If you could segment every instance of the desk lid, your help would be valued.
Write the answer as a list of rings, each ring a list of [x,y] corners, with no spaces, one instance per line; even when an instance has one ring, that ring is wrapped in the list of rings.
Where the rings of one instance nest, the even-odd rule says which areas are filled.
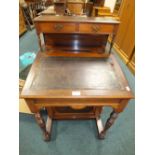
[[[62,97],[60,98],[80,97],[86,97],[91,98],[92,96],[98,98],[104,97],[105,98],[131,98],[132,96],[130,88],[122,72],[113,55],[111,55],[108,59],[98,58],[89,58],[67,57],[55,57],[47,56],[47,54],[39,52],[35,61],[30,71],[21,95],[24,98],[55,98]]]

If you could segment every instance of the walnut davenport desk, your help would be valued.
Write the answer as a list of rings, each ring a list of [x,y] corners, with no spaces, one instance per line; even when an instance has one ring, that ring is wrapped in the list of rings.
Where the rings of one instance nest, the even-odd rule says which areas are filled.
[[[120,112],[122,112],[131,98],[133,98],[130,88],[125,77],[113,54],[106,52],[105,44],[107,41],[108,35],[115,33],[119,22],[115,19],[99,18],[59,17],[51,16],[47,17],[40,16],[35,19],[36,29],[40,45],[42,51],[38,52],[36,59],[31,68],[22,91],[21,96],[26,102],[31,111],[35,114],[35,119],[42,130],[45,141],[49,141],[51,137],[52,121],[54,120],[69,119],[77,120],[75,119],[92,119],[96,120],[99,138],[104,139],[107,131],[114,122]],[[105,106],[109,106],[113,109],[104,126],[102,123],[101,116],[102,110]],[[46,108],[48,115],[46,123],[40,112],[40,108]]]

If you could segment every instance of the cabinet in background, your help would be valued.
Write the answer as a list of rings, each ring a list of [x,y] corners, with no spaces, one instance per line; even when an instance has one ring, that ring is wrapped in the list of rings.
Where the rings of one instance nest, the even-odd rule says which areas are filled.
[[[19,7],[19,35],[23,34],[27,29],[26,28],[25,22],[22,10],[20,6]]]
[[[129,66],[130,66],[129,69],[133,68],[132,69],[131,71],[134,73],[134,65],[130,65],[134,63],[134,56],[135,49],[134,51],[135,45],[135,10],[135,4],[134,0],[123,0],[119,11],[119,15],[121,23],[120,23],[117,34],[115,40],[115,42],[114,47],[116,51],[124,61],[128,67]]]

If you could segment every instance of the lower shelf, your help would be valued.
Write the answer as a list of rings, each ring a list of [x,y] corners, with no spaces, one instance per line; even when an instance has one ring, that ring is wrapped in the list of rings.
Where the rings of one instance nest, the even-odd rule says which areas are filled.
[[[109,57],[109,54],[105,53],[90,52],[89,53],[87,52],[64,52],[62,51],[52,52],[49,51],[45,53],[50,56],[55,56],[70,57],[100,57],[105,58]]]

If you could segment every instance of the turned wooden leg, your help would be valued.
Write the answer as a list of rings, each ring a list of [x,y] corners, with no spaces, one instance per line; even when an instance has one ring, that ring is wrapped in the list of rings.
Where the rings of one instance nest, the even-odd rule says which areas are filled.
[[[42,51],[46,50],[45,49],[45,46],[43,33],[37,32],[38,40],[41,52]]]
[[[50,134],[46,129],[45,121],[44,120],[39,112],[38,111],[35,115],[35,118],[43,133],[44,140],[46,141],[50,141]]]
[[[39,42],[40,49],[42,52],[42,47],[41,43],[40,32],[37,32],[38,44]]]
[[[109,54],[111,54],[111,52],[114,42],[114,40],[116,36],[117,35],[113,34],[111,40],[109,51]]]
[[[104,129],[102,121],[100,117],[96,117],[96,121],[98,132],[99,139],[103,139],[104,138],[102,134],[102,133]]]
[[[110,116],[107,121],[104,127],[104,129],[101,133],[100,136],[100,138],[104,139],[105,137],[105,135],[108,129],[113,125],[115,121],[118,116],[118,113],[114,111],[110,114]]]
[[[51,136],[52,125],[53,121],[52,120],[53,116],[53,112],[52,108],[46,108],[48,113],[48,115],[46,125],[46,130],[50,135]]]
[[[101,119],[102,107],[96,107],[95,111],[96,117],[96,123],[98,131],[99,138],[102,139],[103,139],[102,134],[102,133],[104,129],[104,127]]]

